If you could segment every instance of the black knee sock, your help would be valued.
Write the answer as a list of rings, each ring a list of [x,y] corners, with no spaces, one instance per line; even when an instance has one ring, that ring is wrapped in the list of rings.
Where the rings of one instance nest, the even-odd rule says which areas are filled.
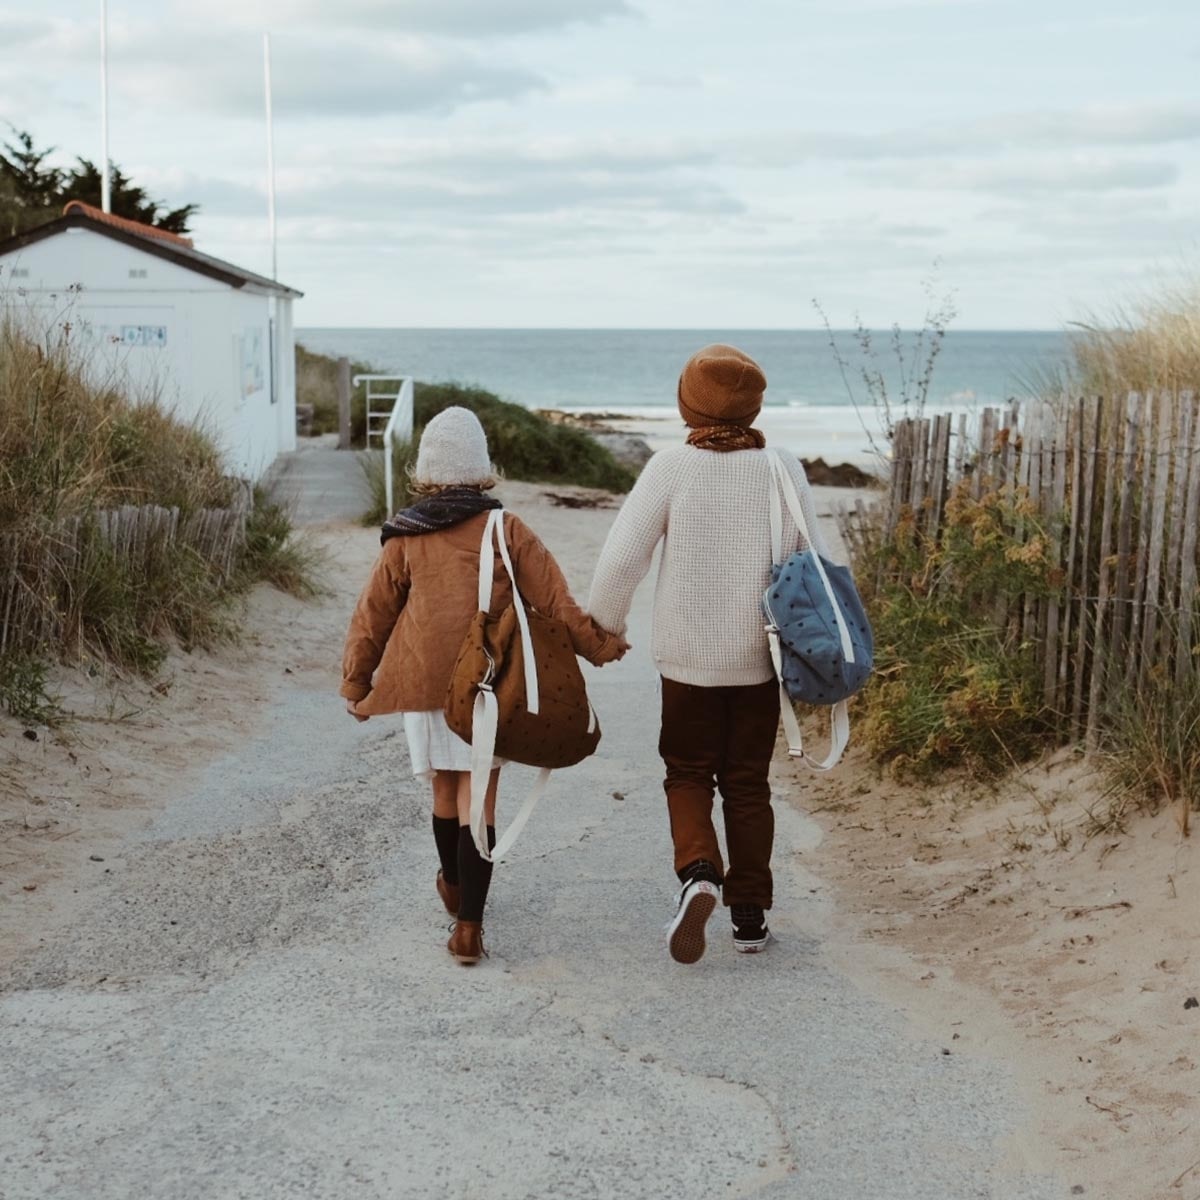
[[[432,818],[433,833],[441,866],[443,880],[453,886],[459,883],[458,857],[459,825],[457,817],[440,817],[435,814]]]
[[[470,828],[463,825],[459,830],[458,853],[458,866],[461,891],[458,915],[460,920],[481,922],[492,875],[492,865],[478,854]],[[492,830],[489,826],[489,844],[494,844]]]

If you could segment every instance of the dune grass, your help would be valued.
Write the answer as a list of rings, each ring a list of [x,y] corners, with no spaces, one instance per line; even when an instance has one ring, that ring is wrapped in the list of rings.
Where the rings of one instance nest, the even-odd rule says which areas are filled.
[[[15,713],[37,709],[38,662],[94,654],[124,668],[149,673],[158,667],[172,641],[189,647],[210,645],[238,634],[235,600],[260,579],[303,595],[315,586],[313,553],[294,538],[285,510],[260,491],[246,513],[246,535],[229,563],[217,563],[178,539],[150,542],[136,559],[117,554],[101,532],[98,514],[125,506],[176,509],[181,523],[194,513],[238,507],[244,485],[226,475],[218,446],[204,429],[178,420],[152,395],[130,398],[115,379],[97,379],[88,371],[87,346],[77,344],[61,323],[43,330],[31,328],[28,316],[0,309],[0,539],[9,594],[21,598],[22,624],[6,613],[4,668],[0,672],[0,705]]]
[[[938,538],[921,537],[910,518],[885,540],[882,524],[867,531],[868,549],[856,565],[876,632],[878,673],[858,701],[862,735],[874,757],[904,773],[930,779],[947,768],[965,767],[975,774],[995,774],[1061,741],[1061,727],[1043,707],[1036,646],[1022,644],[1011,615],[1019,597],[1050,594],[1063,583],[1028,551],[1040,541],[1029,536],[1037,513],[1020,488],[1004,487],[973,499],[965,493],[951,499]],[[1124,687],[1106,706],[1100,749],[1122,814],[1136,807],[1176,806],[1185,825],[1187,809],[1200,810],[1200,643],[1188,662],[1163,664]],[[1075,326],[1059,377],[1044,381],[1049,398],[1063,394],[1116,396],[1160,390],[1200,392],[1200,286],[1163,290],[1108,318]],[[1183,598],[1197,607],[1195,628],[1200,630],[1200,597]],[[1009,533],[1019,525],[1025,530],[1021,545]]]
[[[1170,284],[1103,317],[1093,317],[1074,326],[1070,333],[1069,389],[1083,394],[1120,395],[1130,392],[1200,390],[1200,281]]]

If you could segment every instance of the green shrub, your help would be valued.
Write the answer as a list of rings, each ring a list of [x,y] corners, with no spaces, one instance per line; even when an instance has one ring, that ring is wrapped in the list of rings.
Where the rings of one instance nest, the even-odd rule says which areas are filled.
[[[554,423],[530,409],[505,401],[483,389],[452,384],[418,384],[415,389],[415,424],[418,432],[441,410],[454,404],[474,410],[486,432],[493,461],[505,477],[536,482],[560,483],[626,493],[636,480],[633,472],[617,463],[610,452],[581,429]]]
[[[457,404],[476,412],[485,430],[494,465],[505,478],[597,488],[617,492],[629,491],[636,476],[615,461],[610,452],[581,430],[554,423],[524,407],[507,402],[482,389],[450,384],[415,384],[414,442],[393,447],[395,506],[400,507],[409,502],[409,470],[415,462],[419,437],[425,425],[443,409]],[[360,456],[373,502],[364,519],[365,524],[377,524],[386,517],[386,493],[383,455],[375,453]]]
[[[926,777],[948,767],[963,766],[993,776],[1035,753],[1051,739],[1054,727],[1043,707],[1034,648],[1022,642],[1018,600],[1025,595],[1049,595],[1056,585],[1038,551],[1045,538],[1017,539],[1011,531],[1020,522],[1028,532],[1035,510],[1021,491],[1005,487],[974,500],[964,485],[949,499],[941,541],[928,542],[911,512],[905,515],[889,543],[877,532],[873,548],[859,567],[863,590],[875,634],[877,672],[860,698],[861,730],[872,755],[903,773]]]
[[[56,724],[63,714],[58,702],[49,692],[47,677],[48,671],[46,661],[36,656],[21,651],[0,655],[0,707],[17,720],[50,725]]]

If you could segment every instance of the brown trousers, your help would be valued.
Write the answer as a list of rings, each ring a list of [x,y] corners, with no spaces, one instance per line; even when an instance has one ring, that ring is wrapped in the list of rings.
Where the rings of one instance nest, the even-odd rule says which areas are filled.
[[[778,683],[774,680],[754,686],[704,687],[662,679],[662,727],[659,750],[666,767],[665,786],[677,872],[699,859],[709,860],[724,877],[724,904],[757,904],[770,909],[772,902],[772,877],[770,865],[774,831],[774,817],[768,776],[780,717]],[[729,866],[724,872],[712,814],[715,790],[721,793]]]

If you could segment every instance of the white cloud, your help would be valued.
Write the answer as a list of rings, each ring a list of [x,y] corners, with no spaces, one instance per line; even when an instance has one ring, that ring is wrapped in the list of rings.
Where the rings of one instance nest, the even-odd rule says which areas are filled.
[[[983,156],[1018,150],[1076,150],[1082,147],[1142,147],[1200,140],[1200,104],[1176,104],[1069,110],[1013,112],[965,121],[949,121],[937,126],[896,127],[869,134],[808,128],[730,141],[722,152],[737,161],[754,166],[785,166],[808,160],[842,161],[929,158],[964,155]]]
[[[1176,163],[1164,160],[1100,160],[1051,158],[1043,160],[936,164],[915,168],[909,166],[871,169],[862,173],[867,180],[888,182],[895,186],[925,190],[962,190],[971,192],[1028,195],[1162,189],[1171,185],[1180,177]]]
[[[532,72],[408,39],[311,38],[291,35],[273,41],[273,92],[276,112],[283,117],[309,117],[323,120],[411,112],[447,113],[471,102],[513,99],[545,86]],[[141,104],[163,103],[169,97],[174,103],[258,118],[263,100],[258,46],[244,39],[198,34],[168,54],[145,55],[134,45],[122,47],[122,57],[133,67],[122,74],[121,89]]]
[[[429,33],[470,40],[558,29],[569,25],[594,23],[615,17],[628,17],[634,12],[624,0],[343,0],[333,10],[325,0],[209,0],[208,9],[236,23],[263,28],[283,29],[308,24],[328,27],[332,16],[340,29],[354,28],[376,32]]]

